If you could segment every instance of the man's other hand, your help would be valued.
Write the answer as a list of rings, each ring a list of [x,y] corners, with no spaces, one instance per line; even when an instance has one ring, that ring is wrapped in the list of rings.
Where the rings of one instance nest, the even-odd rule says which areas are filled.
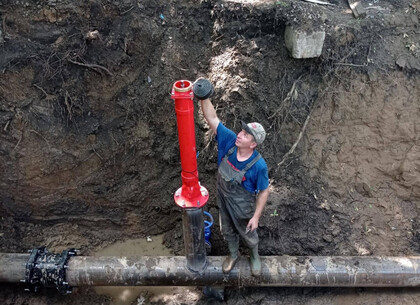
[[[257,229],[258,227],[259,220],[256,216],[252,217],[248,223],[247,228],[247,230],[251,231],[251,232]]]

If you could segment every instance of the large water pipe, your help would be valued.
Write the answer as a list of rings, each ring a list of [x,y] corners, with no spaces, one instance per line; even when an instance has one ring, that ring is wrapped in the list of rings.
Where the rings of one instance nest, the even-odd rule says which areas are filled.
[[[242,257],[230,274],[223,274],[221,267],[224,257],[207,257],[208,266],[201,274],[193,273],[187,268],[187,259],[183,257],[103,257],[73,256],[68,259],[65,278],[67,284],[71,286],[193,286],[234,286],[238,287],[255,286],[331,287],[420,287],[420,257],[345,257],[313,256],[303,257],[279,256],[261,257],[262,263],[262,275],[257,278],[251,275],[249,264],[246,257]],[[26,267],[30,254],[0,253],[0,282],[17,283],[25,279]],[[41,270],[40,274],[49,274]],[[42,278],[40,282],[49,282]]]

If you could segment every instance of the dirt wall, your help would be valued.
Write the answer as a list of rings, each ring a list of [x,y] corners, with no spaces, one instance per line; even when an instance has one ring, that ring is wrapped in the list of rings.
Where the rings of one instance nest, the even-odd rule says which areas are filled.
[[[419,253],[420,223],[418,218],[420,189],[419,156],[419,84],[420,59],[418,40],[419,4],[412,1],[367,1],[367,18],[355,20],[345,0],[331,1],[335,6],[323,6],[297,1],[113,1],[5,1],[1,7],[0,106],[0,251],[18,252],[44,244],[54,251],[77,246],[85,254],[118,240],[165,233],[165,243],[177,254],[183,255],[181,212],[173,201],[173,193],[181,184],[175,111],[169,92],[174,81],[205,76],[215,84],[214,104],[221,119],[230,128],[237,131],[239,120],[259,121],[267,128],[267,140],[259,150],[267,161],[271,183],[269,200],[260,224],[261,255],[402,255]],[[291,58],[284,44],[285,25],[301,26],[307,30],[322,28],[327,32],[321,58],[301,60]],[[195,118],[200,181],[215,195],[216,151],[214,138],[197,107]],[[216,223],[213,232],[213,256],[227,253]],[[206,208],[217,218],[218,209],[213,195]],[[8,290],[7,301],[13,298],[14,290]]]

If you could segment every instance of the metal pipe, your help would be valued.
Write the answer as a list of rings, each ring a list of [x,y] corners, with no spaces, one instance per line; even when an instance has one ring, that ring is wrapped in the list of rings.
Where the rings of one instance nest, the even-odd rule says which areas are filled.
[[[208,192],[204,187],[199,184],[197,165],[197,157],[195,136],[194,113],[192,82],[185,80],[179,80],[174,83],[171,92],[171,97],[174,101],[177,120],[178,132],[182,172],[181,171],[182,187],[177,190],[174,195],[174,199],[176,204],[183,208],[200,208],[204,206],[208,200]]]
[[[251,275],[248,259],[242,257],[230,274],[223,274],[221,267],[224,257],[207,257],[208,267],[200,274],[192,273],[187,269],[185,257],[98,257],[76,256],[69,259],[66,278],[70,286],[190,286],[218,285],[223,286],[284,286],[307,287],[420,287],[420,257],[299,257],[283,256],[261,257],[262,263],[262,274],[258,279]],[[18,282],[25,277],[25,264],[30,254],[0,254],[0,282]]]
[[[194,272],[201,272],[205,269],[207,260],[206,259],[205,241],[204,228],[204,223],[203,208],[194,208],[192,209],[183,209],[183,228],[184,242],[187,264],[187,268]]]
[[[25,279],[26,271],[26,264],[28,261],[30,254],[1,253],[0,254],[0,282],[6,282],[13,283],[20,282]]]
[[[186,252],[187,268],[193,272],[202,272],[206,266],[206,256],[204,238],[204,220],[202,207],[207,203],[209,196],[208,192],[204,187],[200,185],[198,178],[197,159],[195,135],[194,116],[193,93],[192,89],[193,83],[187,80],[179,80],[174,83],[171,92],[171,97],[174,101],[177,120],[179,142],[182,172],[181,171],[182,187],[177,190],[174,195],[175,203],[183,209],[183,225],[184,243]]]

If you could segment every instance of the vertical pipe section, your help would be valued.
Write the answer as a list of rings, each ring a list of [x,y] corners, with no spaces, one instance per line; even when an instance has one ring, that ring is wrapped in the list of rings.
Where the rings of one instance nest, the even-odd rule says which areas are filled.
[[[184,243],[186,255],[187,265],[188,269],[195,272],[201,272],[205,269],[207,262],[206,257],[205,244],[204,227],[204,223],[203,208],[187,208],[183,210],[183,225]]]
[[[196,147],[195,135],[194,116],[193,94],[192,89],[192,83],[187,80],[181,80],[174,83],[172,91],[172,97],[175,102],[175,108],[177,119],[178,133],[182,172],[181,171],[182,183],[181,193],[177,192],[178,196],[175,198],[176,204],[181,194],[184,201],[182,207],[200,207],[205,204],[201,198],[202,196],[198,178]]]
[[[204,237],[204,220],[202,207],[207,203],[209,197],[208,192],[204,187],[200,185],[198,177],[196,143],[195,136],[193,93],[192,91],[193,83],[187,80],[179,80],[173,84],[171,96],[175,103],[175,108],[177,120],[179,142],[182,172],[181,171],[182,183],[182,187],[177,190],[174,195],[175,203],[183,209],[183,223],[184,243],[188,270],[201,273],[206,268],[206,257]]]

